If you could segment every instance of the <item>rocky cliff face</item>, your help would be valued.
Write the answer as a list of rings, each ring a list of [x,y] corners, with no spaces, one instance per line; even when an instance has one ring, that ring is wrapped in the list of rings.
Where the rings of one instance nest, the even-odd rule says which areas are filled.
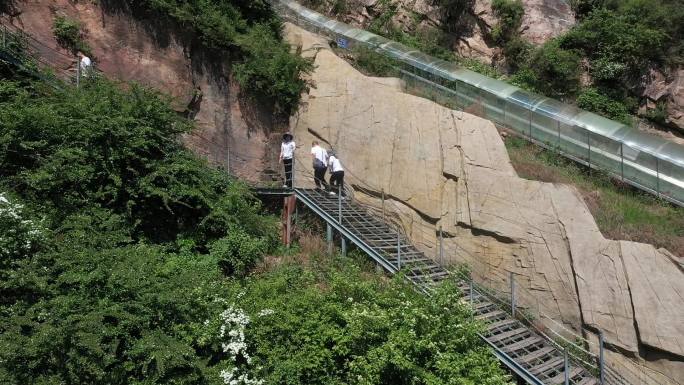
[[[375,0],[346,0],[347,7],[340,13],[334,10],[335,1],[324,1],[320,10],[350,24],[364,28],[380,17],[385,17],[388,3],[396,6],[397,10],[392,18],[393,25],[408,33],[413,33],[417,30],[442,27],[443,11],[430,0],[390,0],[386,2]],[[640,114],[653,113],[660,108],[665,115],[664,126],[655,127],[651,124],[640,123],[637,128],[679,143],[683,142],[681,135],[684,130],[684,68],[672,68],[667,75],[655,70],[634,87],[643,90]],[[453,37],[453,49],[460,57],[471,58],[499,67],[505,67],[501,48],[495,45],[490,38],[492,30],[499,22],[492,9],[492,0],[472,0],[472,7],[462,17],[461,23],[466,27],[459,29],[459,34]],[[569,0],[521,0],[525,11],[520,29],[522,37],[535,45],[539,45],[570,30],[577,23]],[[586,71],[583,75],[585,85],[591,84],[591,78]]]
[[[471,9],[467,10],[462,21],[464,27],[454,43],[454,49],[460,56],[478,59],[488,63],[494,62],[500,54],[499,48],[491,44],[489,37],[498,20],[492,12],[492,0],[473,0]],[[574,14],[567,0],[522,0],[525,12],[522,22],[521,31],[523,37],[534,44],[542,44],[546,41],[567,31],[575,24]],[[417,29],[442,26],[443,11],[430,0],[390,0],[389,4],[396,6],[396,12],[392,19],[395,25],[406,32],[411,32]],[[375,0],[347,0],[345,10],[342,14],[336,14],[333,1],[326,2],[321,10],[355,26],[366,27],[374,20],[384,15],[388,9],[387,2]]]
[[[58,47],[52,31],[52,23],[56,14],[80,21],[84,27],[85,39],[92,49],[96,67],[110,78],[141,83],[171,95],[175,108],[181,113],[193,117],[198,128],[184,138],[189,148],[208,159],[211,163],[228,168],[235,174],[249,180],[268,179],[277,160],[270,146],[272,141],[279,142],[271,133],[273,127],[284,127],[287,123],[274,120],[272,111],[242,95],[239,88],[230,75],[230,57],[208,53],[190,36],[174,29],[172,25],[160,25],[156,20],[137,20],[125,9],[114,9],[92,2],[75,2],[67,0],[29,0],[16,3],[16,12],[10,21],[29,33],[46,46],[41,55],[66,70],[74,70],[73,62],[68,59],[69,52],[62,50],[60,55],[51,50]]]
[[[656,109],[659,102],[665,106],[666,118],[665,123],[669,126],[677,128],[684,133],[684,68],[680,67],[673,70],[668,76],[658,71],[652,71],[645,81],[643,96],[646,98],[646,103],[643,107],[643,112]],[[684,139],[680,138],[673,138],[673,140],[684,145]]]
[[[440,227],[444,230],[446,263],[469,263],[476,278],[501,291],[507,291],[509,274],[513,273],[518,284],[520,300],[526,310],[539,316],[538,321],[561,334],[573,330],[593,339],[592,331],[604,330],[616,370],[629,374],[626,365],[645,377],[633,383],[652,383],[651,378],[682,384],[684,376],[684,272],[671,253],[649,245],[604,239],[578,191],[568,186],[519,179],[512,167],[501,139],[492,123],[463,112],[451,110],[424,99],[403,93],[400,81],[365,77],[326,48],[326,42],[296,27],[288,26],[288,38],[306,54],[315,56],[316,70],[312,76],[314,85],[298,114],[292,118],[291,127],[299,144],[297,170],[297,184],[311,183],[309,145],[315,138],[335,149],[346,169],[346,182],[355,187],[355,198],[379,211],[383,208],[428,255],[437,255],[437,232]]]

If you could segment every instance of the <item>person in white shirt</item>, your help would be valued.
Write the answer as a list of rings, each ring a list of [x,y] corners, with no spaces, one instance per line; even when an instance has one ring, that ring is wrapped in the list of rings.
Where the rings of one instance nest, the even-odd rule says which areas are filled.
[[[296,145],[293,139],[293,135],[288,132],[283,135],[283,140],[281,144],[281,149],[279,158],[279,162],[282,162],[284,165],[285,177],[285,181],[284,188],[293,188],[293,164],[294,152],[296,148]]]
[[[85,78],[85,77],[89,77],[92,66],[92,60],[82,52],[80,50],[77,55],[78,55],[79,59],[79,68],[81,76]]]
[[[319,145],[318,141],[313,141],[312,144],[311,154],[313,162],[314,175],[314,179],[317,189],[321,189],[321,187],[327,190],[328,186],[325,180],[325,175],[327,168],[328,155],[326,150]]]
[[[334,189],[339,194],[344,194],[343,185],[344,187],[344,170],[339,159],[333,151],[332,149],[329,153],[328,161],[331,175],[329,183],[332,191],[330,193],[331,195],[335,195]]]

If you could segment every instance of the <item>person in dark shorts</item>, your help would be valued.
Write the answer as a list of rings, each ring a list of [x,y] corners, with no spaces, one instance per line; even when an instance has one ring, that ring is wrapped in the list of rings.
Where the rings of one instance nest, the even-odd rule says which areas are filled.
[[[283,134],[283,139],[281,145],[281,150],[279,158],[279,162],[282,162],[284,166],[285,176],[285,181],[284,188],[293,188],[293,162],[296,145],[293,139],[293,135],[290,132]]]
[[[329,155],[328,162],[331,175],[330,177],[331,195],[335,195],[335,190],[339,194],[344,194],[344,170],[339,159],[334,151],[330,150]]]
[[[327,168],[328,155],[326,150],[320,146],[318,141],[313,141],[312,144],[311,154],[313,162],[314,175],[314,179],[317,190],[322,188],[326,190],[329,188],[325,179],[325,175]]]

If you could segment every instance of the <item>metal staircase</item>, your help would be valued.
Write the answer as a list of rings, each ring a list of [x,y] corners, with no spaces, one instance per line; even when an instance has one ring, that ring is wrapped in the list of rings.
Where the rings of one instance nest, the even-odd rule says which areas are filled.
[[[420,251],[400,232],[386,222],[372,215],[358,204],[318,190],[297,188],[293,190],[298,200],[324,220],[327,224],[329,237],[333,228],[344,238],[350,241],[391,274],[401,273],[422,292],[429,296],[436,285],[447,279],[456,279],[464,300],[471,304],[474,318],[485,323],[486,330],[481,336],[492,348],[499,359],[526,382],[530,384],[562,384],[595,385],[600,381],[587,370],[568,359],[566,354],[543,336],[510,315],[509,310],[484,290],[466,278],[453,274]],[[291,190],[257,190],[257,194],[291,194]]]

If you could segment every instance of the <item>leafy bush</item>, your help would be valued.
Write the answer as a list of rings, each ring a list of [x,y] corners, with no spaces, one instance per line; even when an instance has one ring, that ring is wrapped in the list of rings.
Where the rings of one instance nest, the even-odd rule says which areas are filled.
[[[205,46],[211,49],[226,50],[236,54],[238,62],[234,69],[237,79],[245,90],[259,97],[265,97],[270,103],[274,103],[278,111],[288,115],[294,112],[298,106],[301,93],[306,89],[307,83],[300,78],[302,74],[311,71],[313,67],[309,60],[290,52],[290,46],[281,40],[282,22],[273,12],[268,2],[262,0],[248,1],[198,0],[118,0],[127,3],[133,8],[142,7],[152,12],[157,16],[169,19],[194,31]]]
[[[599,61],[599,68],[611,67],[613,69],[607,79],[616,79],[626,76],[640,73],[646,66],[647,62],[659,59],[663,54],[665,39],[665,34],[661,31],[641,23],[641,16],[637,15],[621,14],[610,10],[602,9],[593,12],[581,23],[562,37],[561,46],[565,48],[577,49],[592,60],[592,65],[595,61]]]
[[[379,76],[383,77],[396,76],[398,75],[397,66],[399,64],[387,56],[378,53],[372,50],[362,46],[355,46],[353,49],[354,64],[364,72],[372,76]]]
[[[179,135],[191,129],[190,123],[178,117],[161,95],[132,84],[124,92],[115,84],[93,79],[78,90],[53,88],[25,79],[0,81],[0,178],[4,188],[21,197],[26,206],[5,194],[0,197],[0,342],[0,383],[147,384],[201,383],[220,384],[219,371],[206,363],[221,360],[221,350],[200,349],[196,341],[205,320],[222,309],[214,300],[224,295],[228,286],[218,260],[207,252],[209,244],[238,233],[242,242],[230,255],[232,263],[251,267],[262,254],[272,248],[276,234],[275,219],[261,214],[260,206],[243,185],[191,155],[179,142]]]
[[[442,30],[434,28],[418,28],[410,33],[405,32],[396,26],[393,21],[393,17],[398,13],[398,5],[392,2],[386,1],[381,3],[380,15],[372,21],[368,28],[369,31],[414,48],[428,54],[444,60],[454,60],[454,55],[448,44],[448,37]]]
[[[494,12],[495,16],[499,19],[498,32],[493,36],[495,40],[504,41],[508,40],[514,36],[517,36],[524,14],[524,8],[521,0],[493,0],[491,7]]]
[[[535,72],[529,68],[521,68],[512,76],[507,81],[512,84],[528,91],[535,92],[539,92],[536,87],[539,83],[539,80]]]
[[[40,222],[32,218],[26,214],[24,205],[18,203],[6,193],[0,192],[0,283],[0,293],[3,293],[4,285],[17,267],[17,264],[30,257],[42,247],[46,240],[46,231]],[[0,303],[7,299],[4,295],[2,299]]]
[[[473,9],[475,1],[473,0],[434,0],[433,4],[439,7],[442,13],[442,19],[444,27],[447,32],[458,34],[465,32],[469,27],[467,14]]]
[[[62,16],[56,16],[53,23],[53,32],[58,42],[62,47],[70,50],[74,54],[80,51],[87,55],[91,55],[91,51],[89,46],[83,39],[83,35],[81,29],[81,25],[78,21]]]
[[[535,88],[546,95],[554,97],[563,98],[574,95],[579,90],[580,62],[580,57],[578,53],[572,50],[567,50],[560,47],[558,40],[551,40],[546,43],[535,52],[530,60],[529,68],[536,74],[536,80]]]
[[[513,71],[516,71],[528,65],[530,58],[534,51],[533,45],[519,36],[513,36],[504,43],[503,52],[506,58],[506,61]]]
[[[615,0],[571,0],[570,3],[572,9],[578,19],[582,19],[588,15],[594,10],[604,8],[609,5],[615,2]]]
[[[267,384],[444,384],[504,384],[509,381],[476,334],[480,326],[469,321],[470,312],[459,300],[457,289],[452,285],[443,286],[433,298],[427,298],[415,292],[399,279],[389,283],[365,275],[353,260],[342,258],[331,261],[313,260],[314,268],[309,268],[296,264],[286,264],[235,289],[224,305],[226,310],[210,320],[207,334],[202,340],[205,346],[222,346],[230,359],[226,360],[222,370],[224,378],[243,376]]]
[[[230,224],[226,217],[249,228],[250,233],[259,235],[271,232],[272,228],[258,213],[258,206],[243,187],[224,173],[210,168],[183,148],[177,137],[192,128],[188,121],[180,119],[170,107],[167,100],[153,91],[134,85],[123,93],[113,84],[103,81],[94,81],[78,92],[61,93],[35,85],[31,88],[10,87],[0,100],[0,176],[20,194],[38,205],[59,225],[60,218],[88,207],[105,207],[125,216],[131,225],[135,235],[158,242],[169,241],[183,235],[197,240],[199,246],[225,235]],[[225,212],[240,207],[240,212]]]
[[[629,109],[624,103],[612,99],[595,88],[586,88],[577,96],[577,103],[578,107],[585,109],[618,121],[630,126],[632,125],[632,118]]]
[[[667,102],[661,101],[656,103],[656,107],[647,111],[644,116],[648,119],[658,124],[662,125],[667,124],[668,113],[667,108]]]
[[[256,238],[239,228],[236,227],[229,230],[228,235],[212,243],[209,247],[210,253],[218,262],[219,266],[226,275],[244,277],[247,273],[253,269],[257,262],[261,261],[264,254],[268,249],[268,244],[263,238]]]
[[[246,60],[233,66],[233,72],[238,82],[244,87],[255,91],[275,101],[277,109],[289,115],[295,111],[302,91],[307,88],[307,83],[300,75],[311,71],[313,67],[311,61],[299,58],[294,60],[288,46],[282,44],[274,38],[266,25],[255,25],[249,32],[238,39],[239,44],[245,52]]]

